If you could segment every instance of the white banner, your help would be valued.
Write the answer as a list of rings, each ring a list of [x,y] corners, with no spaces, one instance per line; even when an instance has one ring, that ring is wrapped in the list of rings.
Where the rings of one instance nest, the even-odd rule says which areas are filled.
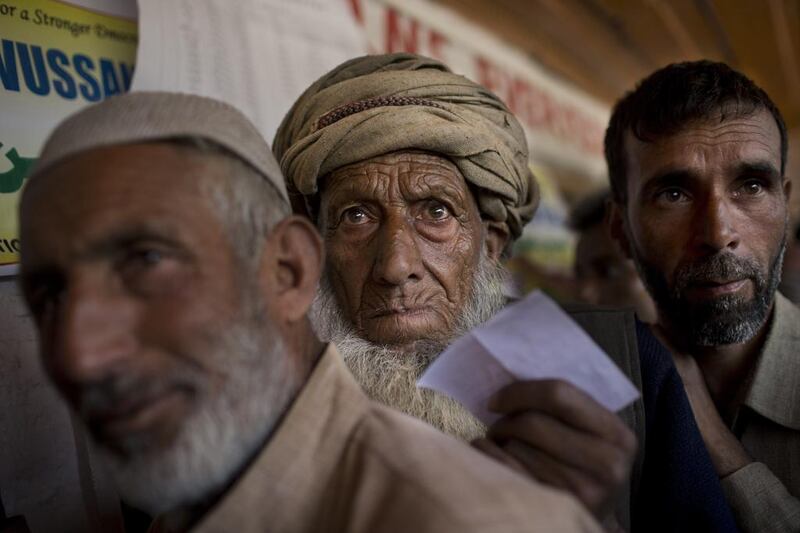
[[[269,142],[292,104],[309,85],[326,72],[346,60],[365,54],[367,50],[363,32],[356,23],[348,0],[143,0],[139,0],[140,39],[132,90],[168,90],[192,93],[219,99],[234,105],[246,114]]]
[[[449,10],[426,0],[350,0],[355,15],[366,31],[371,51],[377,53],[404,51],[418,53],[443,61],[453,70],[487,87],[503,99],[525,128],[534,162],[582,174],[601,182],[605,174],[602,142],[610,111],[608,107],[546,72],[542,67],[499,39]]]

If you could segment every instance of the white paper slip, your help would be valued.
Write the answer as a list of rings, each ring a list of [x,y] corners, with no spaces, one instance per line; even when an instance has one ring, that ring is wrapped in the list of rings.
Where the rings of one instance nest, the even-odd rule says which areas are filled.
[[[515,381],[541,379],[562,379],[576,386],[611,411],[617,412],[640,396],[636,388],[586,332],[543,292],[535,291],[521,301],[505,308],[489,321],[452,343],[429,367],[417,383],[418,387],[432,389],[452,397],[461,403],[486,424],[493,424],[500,416],[487,410],[488,399],[501,388]]]

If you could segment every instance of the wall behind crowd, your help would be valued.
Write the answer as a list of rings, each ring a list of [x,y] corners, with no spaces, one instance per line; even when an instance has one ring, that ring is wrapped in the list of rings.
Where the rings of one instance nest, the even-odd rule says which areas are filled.
[[[499,94],[520,119],[528,135],[534,171],[541,178],[542,205],[517,246],[518,255],[563,273],[571,262],[572,239],[565,227],[566,207],[562,191],[579,192],[603,183],[602,134],[609,109],[545,72],[537,64],[489,34],[448,11],[422,0],[257,0],[232,3],[228,0],[0,0],[0,204],[0,406],[0,500],[6,516],[23,515],[34,533],[70,531],[121,531],[119,508],[101,465],[93,457],[84,435],[43,374],[36,351],[35,332],[19,294],[15,278],[19,248],[16,213],[20,192],[48,132],[58,121],[84,106],[130,89],[184,90],[224,99],[245,110],[269,141],[290,104],[311,81],[342,61],[362,53],[406,51],[433,56]]]

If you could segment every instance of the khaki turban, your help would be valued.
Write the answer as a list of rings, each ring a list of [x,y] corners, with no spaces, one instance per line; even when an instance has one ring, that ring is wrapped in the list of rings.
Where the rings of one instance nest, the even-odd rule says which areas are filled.
[[[280,162],[291,195],[314,196],[318,190],[318,179],[341,167],[367,159],[400,150],[422,150],[442,155],[453,162],[476,193],[477,203],[484,217],[507,225],[513,237],[519,236],[525,223],[532,217],[538,203],[538,191],[535,180],[528,166],[528,149],[522,127],[502,102],[489,91],[464,77],[454,74],[441,62],[410,54],[401,53],[356,58],[341,65],[321,78],[305,91],[284,119],[275,137],[273,149]]]

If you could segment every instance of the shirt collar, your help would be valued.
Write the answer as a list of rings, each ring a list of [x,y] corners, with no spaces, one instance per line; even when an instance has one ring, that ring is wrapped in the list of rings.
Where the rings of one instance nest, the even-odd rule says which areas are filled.
[[[749,407],[763,416],[786,427],[800,431],[800,309],[776,291],[774,310],[767,337],[756,367],[751,385],[744,403]]]
[[[355,381],[334,345],[329,344],[304,386],[270,440],[248,468],[221,499],[200,521],[191,531],[198,533],[207,533],[219,531],[235,531],[243,533],[253,533],[265,531],[309,531],[313,529],[326,488],[352,432],[368,408],[368,400]],[[160,531],[157,526],[149,531]]]

